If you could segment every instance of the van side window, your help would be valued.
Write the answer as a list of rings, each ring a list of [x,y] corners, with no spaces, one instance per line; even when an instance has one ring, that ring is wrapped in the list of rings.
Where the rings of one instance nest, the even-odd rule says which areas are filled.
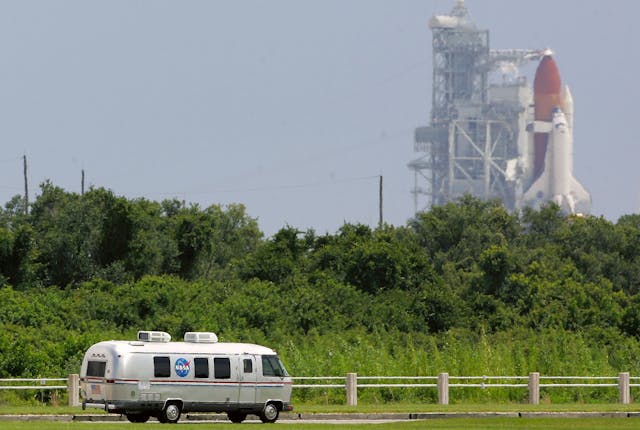
[[[209,376],[209,363],[207,358],[194,358],[195,372],[195,377],[198,378],[208,378]]]
[[[230,358],[214,358],[214,375],[215,379],[230,379]]]
[[[252,359],[244,359],[243,362],[244,369],[244,373],[253,373]]]
[[[106,362],[100,361],[88,361],[87,367],[86,376],[95,377],[104,377],[105,375]]]
[[[154,377],[171,377],[171,372],[170,361],[169,357],[156,356],[154,359]]]

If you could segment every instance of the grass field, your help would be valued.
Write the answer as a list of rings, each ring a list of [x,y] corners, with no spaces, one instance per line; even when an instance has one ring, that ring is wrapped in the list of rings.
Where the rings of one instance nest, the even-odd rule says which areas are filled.
[[[610,430],[637,429],[640,425],[640,419],[631,418],[591,419],[549,419],[545,418],[537,419],[507,418],[484,418],[480,419],[439,419],[419,421],[375,424],[338,424],[340,430],[366,429],[385,430],[395,430],[420,429],[424,428],[449,430],[464,429],[490,430],[499,429],[541,429],[545,430],[558,429],[605,429]],[[80,430],[98,427],[101,430],[120,430],[125,426],[134,425],[148,430],[173,429],[193,429],[195,424],[182,424],[170,425],[149,423],[145,424],[103,423],[98,424],[94,423],[18,422],[0,422],[0,427],[4,430]],[[318,430],[335,429],[336,424],[321,424],[297,423],[280,423],[265,425],[268,430],[289,429],[301,429]],[[242,425],[222,423],[208,424],[202,424],[219,430],[230,429],[237,429],[241,426],[261,426],[262,424],[247,423]]]
[[[445,405],[421,403],[386,403],[382,404],[360,404],[356,406],[338,405],[294,404],[294,412],[299,413],[408,413],[431,412],[640,412],[640,403],[626,405],[618,403],[566,403],[533,405],[524,403],[485,403],[453,404]]]

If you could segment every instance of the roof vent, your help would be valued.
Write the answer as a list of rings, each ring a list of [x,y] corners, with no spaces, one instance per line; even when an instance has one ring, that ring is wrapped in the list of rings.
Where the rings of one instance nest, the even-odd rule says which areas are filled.
[[[215,343],[219,340],[216,334],[212,332],[186,332],[184,336],[184,341],[194,343]]]
[[[170,342],[171,337],[168,333],[159,331],[138,331],[137,336],[137,341],[148,342],[161,342],[163,343]]]

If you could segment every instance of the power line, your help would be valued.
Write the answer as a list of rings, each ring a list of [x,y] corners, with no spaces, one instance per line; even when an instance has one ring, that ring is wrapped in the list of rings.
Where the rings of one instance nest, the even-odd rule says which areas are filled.
[[[317,182],[301,184],[282,185],[257,187],[238,188],[218,189],[214,189],[202,191],[181,191],[169,193],[167,192],[156,194],[163,195],[197,195],[219,193],[246,192],[265,191],[308,188],[354,182],[369,180],[374,179],[378,179],[380,175],[369,176],[348,178],[338,180]]]
[[[17,161],[22,160],[23,157],[21,156],[18,157],[5,159],[0,159],[0,163],[6,163],[13,162]]]

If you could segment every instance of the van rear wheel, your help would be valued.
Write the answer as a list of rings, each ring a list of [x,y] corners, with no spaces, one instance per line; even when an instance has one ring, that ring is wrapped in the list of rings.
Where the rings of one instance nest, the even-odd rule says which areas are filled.
[[[150,417],[148,414],[138,413],[128,413],[130,414],[126,414],[126,417],[129,422],[134,423],[144,423],[148,421]]]
[[[275,423],[278,418],[279,414],[279,410],[274,403],[267,403],[264,408],[260,414],[260,420],[264,423]]]
[[[166,406],[160,414],[159,421],[163,423],[177,423],[180,417],[181,413],[181,408],[179,404],[175,403],[170,403],[166,405]]]
[[[247,414],[236,411],[232,411],[234,412],[228,412],[227,415],[229,420],[233,423],[241,423],[246,419],[247,415]]]

